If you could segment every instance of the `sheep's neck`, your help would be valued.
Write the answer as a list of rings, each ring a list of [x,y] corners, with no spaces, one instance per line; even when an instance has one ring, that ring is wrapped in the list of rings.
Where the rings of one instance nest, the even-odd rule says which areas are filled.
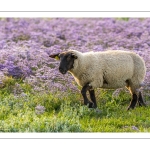
[[[86,66],[85,64],[85,60],[84,62],[82,58],[80,61],[79,59],[77,63],[76,61],[74,68],[73,69],[69,71],[73,76],[78,84],[82,86],[87,82],[87,78],[88,76],[87,73],[88,75],[88,70],[87,70],[90,66],[90,61],[88,65],[86,61]]]

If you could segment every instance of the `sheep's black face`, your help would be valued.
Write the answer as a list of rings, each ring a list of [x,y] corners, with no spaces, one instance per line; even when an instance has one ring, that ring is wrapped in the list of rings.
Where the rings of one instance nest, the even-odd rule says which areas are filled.
[[[71,70],[73,68],[74,60],[77,59],[77,56],[73,55],[75,54],[69,53],[61,53],[60,55],[59,53],[60,63],[59,70],[62,74],[66,74],[68,70]]]
[[[59,59],[60,61],[59,70],[62,74],[66,74],[67,72],[68,71],[72,69],[73,68],[74,60],[77,59],[77,56],[71,52],[62,52],[64,53],[59,53],[48,56],[52,58]]]

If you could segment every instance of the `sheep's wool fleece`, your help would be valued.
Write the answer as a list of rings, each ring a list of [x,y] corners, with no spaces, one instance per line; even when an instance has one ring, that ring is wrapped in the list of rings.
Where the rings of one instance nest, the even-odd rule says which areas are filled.
[[[74,76],[75,80],[78,84],[78,85],[83,86],[87,84],[88,83],[94,88],[108,88],[113,89],[122,87],[127,86],[127,81],[130,80],[134,88],[139,88],[140,85],[143,81],[146,73],[146,69],[144,61],[140,56],[132,52],[119,50],[110,50],[102,52],[92,52],[82,53],[78,51],[74,50],[69,50],[73,53],[78,57],[74,62],[74,66],[73,69],[69,70],[72,75]]]

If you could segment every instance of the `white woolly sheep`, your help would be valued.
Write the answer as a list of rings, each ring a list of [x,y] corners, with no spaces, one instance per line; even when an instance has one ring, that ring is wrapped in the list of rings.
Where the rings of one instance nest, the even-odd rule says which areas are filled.
[[[115,89],[127,86],[126,87],[130,92],[132,96],[132,99],[130,104],[128,108],[128,111],[131,107],[133,109],[138,101],[140,107],[141,106],[146,106],[146,105],[143,100],[141,92],[139,90],[140,86],[144,79],[146,73],[146,69],[144,60],[138,55],[132,52],[119,50],[110,50],[102,52],[90,52],[82,53],[78,51],[74,50],[70,50],[68,51],[52,55],[49,56],[52,58],[56,58],[56,57],[60,59],[60,63],[59,70],[62,74],[64,74],[68,71],[72,74],[75,80],[82,88],[81,93],[84,99],[84,104],[87,105],[87,103],[89,108],[96,108],[97,106],[94,90],[94,88],[98,88]],[[89,90],[91,100],[92,102],[89,101],[86,95],[87,90],[88,92]]]

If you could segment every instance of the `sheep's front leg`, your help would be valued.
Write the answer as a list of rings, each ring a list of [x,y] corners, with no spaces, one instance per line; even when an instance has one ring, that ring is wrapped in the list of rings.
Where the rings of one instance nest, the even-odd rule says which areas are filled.
[[[86,84],[85,87],[84,85],[81,91],[81,93],[84,99],[84,105],[88,105],[89,108],[93,108],[93,103],[89,101],[86,95],[86,92],[92,88],[88,85],[90,84]]]
[[[93,103],[94,103],[93,108],[97,108],[96,98],[95,97],[95,93],[93,89],[91,90],[89,90],[90,96],[91,99]]]

